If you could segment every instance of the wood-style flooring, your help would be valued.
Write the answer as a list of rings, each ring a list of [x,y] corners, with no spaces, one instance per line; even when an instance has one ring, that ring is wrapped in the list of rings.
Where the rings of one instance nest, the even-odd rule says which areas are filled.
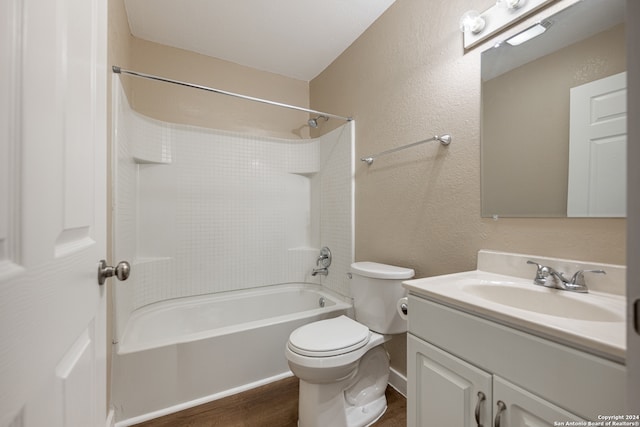
[[[135,425],[139,427],[297,427],[298,380],[295,376],[254,389],[205,404],[176,413],[165,416]],[[392,388],[388,387],[386,393],[388,404],[387,410],[381,419],[373,425],[376,427],[406,427],[406,400],[402,395]]]

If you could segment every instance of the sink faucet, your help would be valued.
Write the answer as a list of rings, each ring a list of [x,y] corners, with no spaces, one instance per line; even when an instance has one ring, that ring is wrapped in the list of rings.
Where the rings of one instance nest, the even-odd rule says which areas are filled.
[[[554,288],[581,293],[588,293],[588,288],[584,277],[584,273],[591,273],[606,274],[605,270],[579,270],[570,278],[566,278],[563,273],[556,270],[550,267],[542,265],[530,260],[526,262],[537,266],[536,276],[533,280],[534,284]]]

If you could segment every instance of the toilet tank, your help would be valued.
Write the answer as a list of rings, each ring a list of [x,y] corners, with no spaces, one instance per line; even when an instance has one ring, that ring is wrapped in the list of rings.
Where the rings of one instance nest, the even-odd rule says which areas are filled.
[[[397,309],[397,301],[406,295],[407,291],[402,285],[402,281],[412,278],[415,274],[413,269],[371,262],[356,262],[351,265],[351,291],[354,302],[354,308],[356,320],[365,325],[371,330],[383,334],[399,334],[407,331],[407,322],[399,316]]]

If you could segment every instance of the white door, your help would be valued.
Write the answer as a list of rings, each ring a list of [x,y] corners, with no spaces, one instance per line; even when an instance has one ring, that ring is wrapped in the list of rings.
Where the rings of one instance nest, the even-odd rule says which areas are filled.
[[[105,256],[106,194],[106,0],[2,0],[0,7],[0,425],[13,427],[104,426],[106,415],[106,340],[104,287],[97,284],[97,262]]]
[[[626,124],[626,72],[618,74],[589,83],[571,89],[570,100],[570,142],[567,215],[571,217],[626,217]]]

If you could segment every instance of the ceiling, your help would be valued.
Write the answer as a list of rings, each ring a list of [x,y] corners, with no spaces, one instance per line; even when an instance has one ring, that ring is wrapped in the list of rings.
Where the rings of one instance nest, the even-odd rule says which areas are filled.
[[[305,81],[311,81],[328,66],[366,30],[395,0],[324,0],[320,1],[304,0],[124,0],[132,34],[136,37],[222,59],[253,68]]]

